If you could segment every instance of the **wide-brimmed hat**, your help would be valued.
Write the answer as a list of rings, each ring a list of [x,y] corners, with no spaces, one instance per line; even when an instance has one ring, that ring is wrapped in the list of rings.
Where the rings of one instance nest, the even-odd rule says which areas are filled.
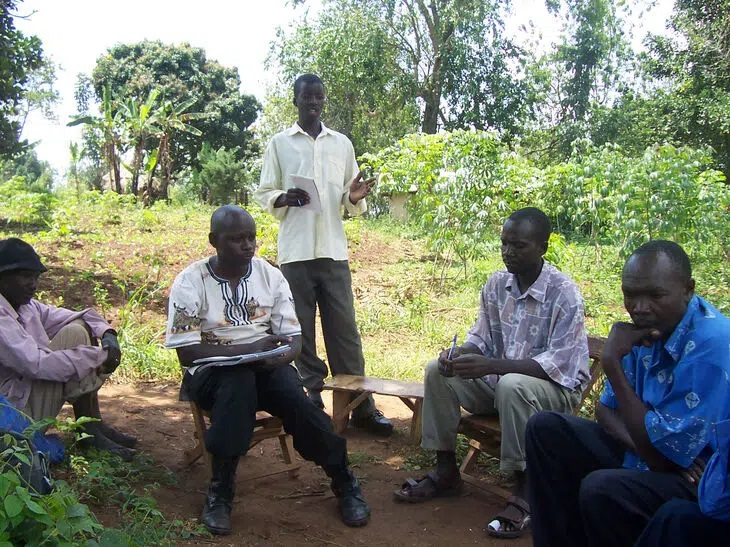
[[[15,270],[28,270],[42,272],[48,271],[42,263],[40,258],[31,245],[18,238],[9,238],[0,241],[0,273]]]

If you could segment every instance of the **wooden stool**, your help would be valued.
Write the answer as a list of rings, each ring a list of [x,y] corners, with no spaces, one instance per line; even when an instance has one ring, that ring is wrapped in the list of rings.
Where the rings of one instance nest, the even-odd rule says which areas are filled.
[[[424,387],[422,383],[410,382],[349,375],[337,375],[327,381],[323,388],[333,390],[333,427],[336,433],[341,433],[346,429],[349,413],[363,402],[372,393],[398,397],[413,413],[410,431],[410,441],[414,444],[420,443],[422,431],[422,406],[424,394]],[[351,400],[353,392],[359,394]]]
[[[259,411],[256,415],[254,430],[250,445],[250,449],[263,440],[271,438],[278,438],[285,467],[281,469],[245,477],[244,480],[251,480],[287,472],[292,479],[297,477],[300,466],[296,461],[292,437],[284,432],[281,420],[263,411]],[[202,410],[196,403],[191,401],[190,406],[195,428],[196,446],[184,452],[184,464],[188,468],[202,456],[209,474],[211,467],[211,456],[204,446],[204,436],[207,429],[205,418],[210,418],[209,412]]]

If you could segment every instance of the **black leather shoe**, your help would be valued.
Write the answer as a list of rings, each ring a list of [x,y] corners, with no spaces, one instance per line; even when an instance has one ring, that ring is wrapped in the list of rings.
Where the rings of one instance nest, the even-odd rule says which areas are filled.
[[[307,394],[310,400],[319,408],[323,410],[326,409],[321,395],[321,390],[307,390]]]
[[[221,458],[214,456],[211,463],[212,475],[201,518],[203,524],[210,533],[221,535],[229,535],[231,531],[231,516],[232,504],[235,493],[235,474],[238,462],[238,457],[232,458]]]
[[[333,479],[331,487],[333,492],[338,499],[340,512],[342,520],[347,526],[356,527],[364,526],[368,523],[370,515],[370,508],[365,500],[356,478],[352,472],[352,470],[348,468],[346,477],[341,480],[337,480]]]
[[[231,532],[231,504],[217,496],[211,494],[212,488],[207,495],[201,518],[203,524],[209,532],[218,535],[229,535]]]
[[[365,415],[356,415],[354,412],[350,422],[354,427],[364,429],[369,432],[381,436],[390,436],[393,432],[393,425],[389,419],[384,416],[382,412],[377,409],[374,409]]]

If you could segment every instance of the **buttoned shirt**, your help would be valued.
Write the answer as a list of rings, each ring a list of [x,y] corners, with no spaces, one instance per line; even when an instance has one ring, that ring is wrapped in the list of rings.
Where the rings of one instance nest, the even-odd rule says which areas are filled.
[[[666,342],[658,340],[651,347],[637,346],[621,360],[623,371],[636,394],[648,408],[645,417],[645,427],[651,443],[662,455],[685,469],[700,455],[706,462],[712,454],[710,443],[713,424],[730,418],[730,321],[708,302],[695,295],[690,301],[683,317]],[[637,454],[626,451],[623,466],[632,469],[647,470],[648,466]],[[610,382],[606,382],[600,401],[609,408],[618,409],[618,404]]]
[[[4,297],[0,294],[0,392],[18,409],[25,409],[33,380],[43,380],[63,383],[82,378],[97,369],[107,359],[107,351],[97,346],[80,346],[70,349],[51,351],[49,347],[50,341],[62,328],[77,319],[81,319],[88,325],[93,336],[99,338],[112,327],[98,313],[91,309],[76,311],[50,306],[33,299],[27,304],[20,306],[17,312]]]
[[[552,381],[571,390],[580,390],[589,378],[589,356],[584,320],[584,305],[578,288],[574,281],[545,261],[538,278],[524,293],[520,292],[516,276],[506,271],[500,271],[490,276],[482,289],[480,307],[477,322],[468,334],[466,341],[478,347],[485,356],[497,359],[533,359],[541,366]],[[493,388],[499,380],[499,375],[488,375],[483,378]]]
[[[343,205],[352,216],[363,213],[367,208],[365,198],[354,205],[349,200],[349,185],[359,171],[351,142],[347,137],[322,125],[320,134],[314,139],[296,124],[274,136],[268,144],[264,156],[259,186],[254,195],[261,207],[280,221],[278,237],[278,264],[324,258],[339,260],[348,260],[347,244],[342,217]],[[322,212],[318,213],[298,207],[273,207],[277,198],[295,185],[292,174],[314,179],[322,206]]]
[[[170,292],[166,348],[175,348],[202,343],[223,345],[252,343],[272,333],[277,335],[292,336],[301,333],[288,283],[279,270],[260,258],[253,258],[247,271],[234,290],[227,280],[217,276],[210,265],[209,259],[200,260],[189,266],[176,277]]]
[[[714,452],[707,464],[698,488],[698,498],[701,511],[706,515],[724,521],[730,521],[730,419],[714,424],[710,444]]]

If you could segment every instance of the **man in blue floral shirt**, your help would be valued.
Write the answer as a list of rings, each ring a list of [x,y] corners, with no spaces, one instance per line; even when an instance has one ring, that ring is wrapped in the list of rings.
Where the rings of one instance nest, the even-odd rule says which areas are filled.
[[[690,263],[683,249],[670,241],[654,240],[638,248],[625,263],[622,276],[624,303],[633,323],[615,323],[605,345],[602,362],[608,381],[596,410],[598,423],[553,412],[536,414],[528,423],[526,435],[527,471],[530,476],[528,498],[532,511],[533,542],[535,546],[633,546],[646,525],[663,504],[672,499],[697,501],[697,487],[709,458],[713,455],[713,433],[717,424],[730,418],[730,321],[708,302],[695,295]]]
[[[698,503],[688,500],[674,499],[664,504],[653,517],[637,542],[636,547],[681,547],[706,546],[727,544],[730,536],[730,420],[717,423],[711,444],[715,451],[704,470],[699,486]]]

